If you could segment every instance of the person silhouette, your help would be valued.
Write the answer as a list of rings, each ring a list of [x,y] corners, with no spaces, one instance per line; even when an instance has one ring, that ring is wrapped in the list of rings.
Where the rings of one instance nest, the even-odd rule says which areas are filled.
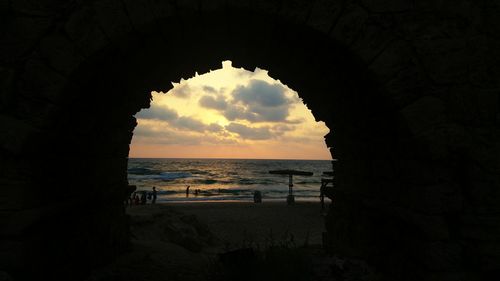
[[[189,184],[186,188],[186,197],[189,197],[189,191],[190,187]]]
[[[133,204],[135,205],[139,205],[140,201],[138,194],[135,192],[134,193],[133,200]]]
[[[157,197],[157,191],[155,186],[153,186],[152,197],[152,204],[155,204]]]

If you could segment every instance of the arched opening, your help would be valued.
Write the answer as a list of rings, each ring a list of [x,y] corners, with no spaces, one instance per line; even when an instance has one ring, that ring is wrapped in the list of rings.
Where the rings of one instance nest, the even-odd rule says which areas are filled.
[[[314,173],[310,178],[301,180],[302,184],[295,189],[295,195],[301,200],[318,201],[322,172],[331,170],[331,156],[323,138],[329,131],[323,122],[317,122],[309,109],[305,106],[297,93],[268,75],[266,70],[258,69],[252,72],[231,67],[231,61],[225,61],[220,69],[183,80],[167,93],[153,91],[151,105],[135,115],[138,123],[135,129],[129,152],[129,185],[135,185],[141,191],[155,186],[159,191],[159,201],[172,200],[186,201],[201,200],[251,200],[255,191],[265,199],[286,198],[288,178],[269,174],[270,170],[282,169],[309,170]],[[192,193],[198,190],[202,193],[193,197]]]
[[[224,279],[240,278],[233,273],[246,270],[242,268],[228,270],[225,260],[213,255],[213,251],[222,256],[246,251],[252,253],[242,257],[247,264],[255,263],[266,269],[252,277],[282,275],[279,268],[290,262],[299,264],[297,269],[286,271],[290,278],[296,275],[312,275],[312,265],[305,261],[313,250],[321,247],[326,207],[321,208],[320,199],[323,172],[331,172],[332,166],[330,153],[323,139],[329,130],[322,122],[317,122],[309,109],[305,106],[297,93],[279,81],[268,76],[266,70],[258,69],[251,71],[231,67],[231,61],[224,61],[222,68],[181,81],[166,93],[153,91],[151,105],[135,115],[138,124],[135,128],[128,159],[128,183],[136,188],[126,204],[126,210],[131,219],[131,232],[134,251],[146,251],[152,254],[147,264],[138,260],[133,263],[138,272],[144,271],[154,275],[161,275],[167,268],[171,275],[186,274],[200,276],[203,269]],[[274,170],[298,170],[310,172],[311,176],[295,175],[293,185],[289,187],[289,176],[270,174]],[[133,279],[141,276],[130,273],[122,267],[112,268],[116,275]],[[199,261],[204,259],[217,260],[216,266]],[[133,253],[127,253],[125,260],[129,260]],[[182,259],[187,255],[192,256],[191,260]],[[160,252],[156,248],[173,250]],[[164,268],[161,272],[153,268]],[[285,262],[289,256],[295,257]]]
[[[9,275],[30,280],[29,276],[71,276],[81,279],[94,267],[106,263],[127,247],[128,224],[121,201],[128,191],[126,167],[129,145],[136,122],[132,115],[149,105],[148,89],[161,86],[168,90],[170,81],[215,69],[221,60],[230,59],[246,69],[265,68],[299,93],[318,119],[324,121],[332,131],[325,140],[342,162],[338,169],[340,188],[337,193],[337,204],[326,219],[328,247],[335,251],[372,260],[394,279],[421,279],[471,275],[473,279],[499,270],[495,236],[498,217],[498,159],[487,155],[498,155],[498,134],[492,134],[498,123],[498,99],[494,81],[494,51],[464,47],[462,39],[474,37],[493,45],[494,24],[486,24],[482,16],[495,23],[484,6],[468,9],[447,4],[423,5],[365,5],[340,1],[294,1],[295,5],[278,1],[269,3],[192,1],[175,4],[163,1],[139,2],[128,0],[77,4],[73,7],[8,5],[9,10],[18,10],[6,20],[13,23],[8,29],[27,28],[22,36],[10,36],[1,69],[7,74],[2,82],[2,128],[6,128],[2,144],[2,156],[6,164],[4,211],[6,215],[2,261]],[[53,263],[63,265],[49,272]],[[471,104],[478,110],[471,110],[463,104]],[[489,30],[486,35],[475,30]]]
[[[315,30],[287,21],[281,21],[266,15],[234,11],[230,27],[216,14],[207,15],[207,21],[200,25],[198,16],[183,15],[182,33],[177,32],[179,21],[170,21],[159,29],[156,22],[146,28],[153,33],[134,33],[102,49],[87,59],[72,76],[65,91],[72,94],[63,100],[65,106],[58,109],[53,131],[57,131],[57,137],[48,139],[55,148],[45,159],[55,162],[62,161],[67,164],[61,172],[63,178],[44,177],[47,171],[43,170],[35,178],[45,185],[55,187],[56,198],[50,198],[63,204],[55,215],[59,221],[78,216],[80,221],[64,225],[67,233],[80,233],[75,237],[63,237],[57,241],[58,245],[68,245],[60,256],[69,266],[62,271],[73,270],[84,275],[87,269],[107,262],[115,255],[125,249],[128,240],[127,221],[122,204],[127,193],[127,158],[133,130],[136,125],[134,115],[141,109],[149,106],[151,97],[145,89],[170,88],[170,82],[189,77],[197,68],[200,73],[217,68],[221,60],[229,59],[250,70],[260,66],[271,70],[270,75],[277,77],[299,93],[316,118],[325,122],[333,133],[326,137],[327,146],[334,146],[336,157],[344,160],[339,170],[339,178],[346,192],[339,190],[337,197],[350,207],[342,210],[351,214],[351,208],[358,210],[357,204],[349,202],[381,181],[373,179],[379,174],[372,172],[373,160],[382,161],[394,153],[392,143],[407,132],[386,96],[382,94],[371,73],[345,48]],[[351,243],[341,237],[333,236],[329,243],[341,252],[346,251],[368,256],[380,250],[371,241],[384,239],[376,235],[374,225],[361,232],[335,234],[352,236]],[[71,249],[80,246],[73,242],[86,237],[94,239],[85,249]],[[355,214],[349,221],[337,220],[334,224],[349,224],[365,213]],[[210,29],[223,31],[207,38],[205,31]],[[73,189],[67,190],[61,182],[73,182]],[[389,187],[396,184],[389,180],[383,183],[388,193]],[[249,18],[259,25],[248,25]],[[40,231],[51,236],[53,231]],[[173,32],[166,37],[163,32]],[[337,216],[336,209],[330,215]]]
[[[331,211],[330,216],[353,216],[346,221],[340,220],[330,221],[326,228],[346,229],[343,225],[364,218],[372,209],[356,213],[359,208],[356,203],[358,196],[383,184],[386,192],[397,187],[397,182],[385,174],[380,174],[373,170],[381,166],[392,169],[391,156],[394,152],[394,141],[408,134],[388,99],[381,91],[373,77],[347,49],[313,30],[296,25],[290,22],[281,22],[267,16],[255,14],[262,28],[248,25],[245,21],[250,16],[244,13],[233,19],[231,29],[225,30],[233,35],[219,34],[207,38],[202,32],[206,29],[222,30],[218,20],[208,21],[202,28],[194,22],[183,26],[183,32],[175,37],[166,38],[162,36],[140,34],[102,51],[94,58],[99,65],[99,71],[90,59],[77,76],[70,91],[78,92],[68,108],[70,116],[92,107],[95,116],[99,116],[99,122],[93,123],[102,129],[102,133],[96,135],[90,146],[87,142],[82,149],[93,157],[87,161],[99,161],[92,173],[96,178],[87,177],[89,186],[95,186],[96,191],[113,183],[121,193],[127,179],[125,165],[133,129],[136,123],[132,116],[142,108],[148,107],[151,97],[146,89],[169,89],[171,81],[178,81],[180,77],[190,77],[195,70],[216,69],[222,60],[230,59],[247,69],[262,67],[270,70],[270,75],[276,77],[297,91],[318,120],[323,120],[332,131],[326,138],[327,145],[335,150],[335,156],[343,160],[338,172],[343,189],[338,191],[338,195],[351,209],[343,209],[348,215]],[[378,226],[366,219],[367,230],[353,233],[335,233],[327,243],[338,249],[339,253],[348,252],[363,256],[373,255],[380,250],[372,241],[385,241],[383,237],[391,226],[377,234]],[[104,167],[116,167],[116,173],[110,178],[103,174]],[[75,118],[62,118],[63,128],[70,128],[65,122]],[[97,149],[96,154],[89,154],[89,146]],[[338,234],[352,236],[351,240],[346,240]],[[101,208],[109,211],[109,204],[104,204]],[[237,28],[243,28],[248,31],[245,35]],[[88,126],[88,120],[81,120],[84,126]],[[387,247],[377,242],[382,248]],[[100,104],[95,105],[96,98]]]

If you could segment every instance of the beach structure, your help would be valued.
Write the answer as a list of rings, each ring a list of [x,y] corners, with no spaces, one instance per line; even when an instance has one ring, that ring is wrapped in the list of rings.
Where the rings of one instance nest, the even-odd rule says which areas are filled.
[[[321,182],[320,192],[321,212],[323,212],[325,208],[324,207],[324,198],[325,196],[332,200],[333,198],[333,190],[335,186],[335,167],[338,161],[338,159],[332,159],[332,171],[327,171],[323,172]]]
[[[324,206],[324,198],[327,193],[330,194],[334,186],[334,179],[333,172],[323,172],[323,176],[321,179],[320,196],[321,208],[321,212],[324,212],[325,207]],[[331,184],[331,186],[328,185]],[[328,197],[330,198],[331,197],[327,196]]]
[[[295,202],[293,192],[293,175],[310,176],[314,175],[313,174],[312,172],[293,170],[273,170],[268,172],[271,174],[289,175],[289,193],[287,197],[287,204],[292,204]]]

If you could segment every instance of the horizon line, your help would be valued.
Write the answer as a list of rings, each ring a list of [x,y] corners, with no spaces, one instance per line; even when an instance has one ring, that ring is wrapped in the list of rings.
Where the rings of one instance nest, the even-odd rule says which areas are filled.
[[[204,160],[208,159],[227,160],[295,160],[314,161],[331,161],[334,159],[296,159],[290,158],[286,159],[268,158],[227,158],[207,157],[128,157],[128,159],[193,159],[191,160],[197,159]]]

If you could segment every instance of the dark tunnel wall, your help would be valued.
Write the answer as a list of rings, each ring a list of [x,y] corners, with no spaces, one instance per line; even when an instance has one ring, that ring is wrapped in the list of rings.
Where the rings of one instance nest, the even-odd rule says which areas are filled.
[[[169,90],[171,82],[220,67],[220,62],[225,59],[250,70],[260,66],[298,92],[318,120],[323,120],[331,130],[325,141],[340,162],[338,172],[339,187],[326,221],[328,247],[334,252],[368,260],[396,280],[475,280],[500,271],[500,133],[499,66],[498,5],[467,1],[325,1],[169,1],[107,0],[103,1],[15,1],[1,7],[2,37],[0,60],[1,195],[0,268],[17,279],[27,279],[38,274],[60,278],[77,273],[83,279],[91,268],[108,262],[128,246],[128,223],[121,203],[127,192],[126,170],[129,145],[135,125],[133,114],[149,105],[151,89]]]

